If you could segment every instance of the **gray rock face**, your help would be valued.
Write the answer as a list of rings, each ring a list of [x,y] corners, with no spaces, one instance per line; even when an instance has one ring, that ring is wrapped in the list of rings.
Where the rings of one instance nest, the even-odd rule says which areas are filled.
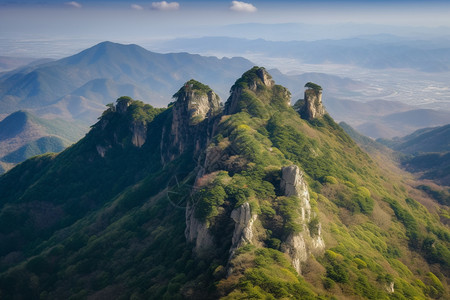
[[[322,117],[326,112],[322,102],[322,91],[318,91],[311,89],[307,89],[304,94],[304,105],[300,108],[299,112],[302,117],[307,120],[311,120]]]
[[[265,86],[270,87],[272,87],[274,84],[274,82],[271,77],[268,73],[264,68],[260,68],[257,70],[257,74],[260,79],[261,79]]]
[[[311,212],[310,199],[308,188],[304,179],[304,175],[302,171],[300,171],[299,167],[295,165],[293,165],[282,168],[281,189],[285,196],[295,196],[301,198],[302,222],[309,221]]]
[[[195,253],[201,256],[207,256],[209,252],[213,249],[214,245],[213,236],[210,234],[206,224],[195,218],[194,213],[195,212],[194,208],[188,202],[186,209],[186,223],[185,236],[188,242],[195,244],[194,249]]]
[[[235,223],[234,231],[232,238],[232,245],[230,251],[232,255],[236,249],[240,247],[246,243],[252,243],[253,235],[253,223],[258,218],[256,214],[252,215],[250,206],[248,202],[246,202],[239,207],[233,210],[231,214],[231,217]]]
[[[274,86],[275,84],[272,78],[268,72],[263,68],[259,68],[255,71],[258,79],[252,81],[246,82],[248,87],[251,91],[256,92],[258,88],[258,84],[263,85],[270,88]],[[239,111],[239,101],[241,101],[242,87],[238,86],[234,86],[231,91],[230,97],[228,98],[225,109],[224,114],[228,115],[236,113]]]
[[[133,122],[131,130],[132,132],[132,144],[137,147],[141,148],[146,141],[147,135],[147,127],[145,123],[141,122]]]
[[[301,263],[306,262],[311,253],[321,253],[325,248],[325,244],[321,236],[321,223],[318,224],[318,231],[316,235],[312,236],[309,230],[308,224],[312,217],[309,191],[302,171],[295,165],[293,165],[282,168],[281,189],[285,196],[294,196],[300,198],[300,207],[301,215],[298,221],[302,226],[302,232],[290,234],[282,244],[280,249],[291,258],[291,263],[298,273],[301,274]]]
[[[167,153],[162,153],[161,156],[163,163],[169,162],[192,146],[195,154],[197,150],[203,149],[207,144],[209,136],[208,131],[209,130],[208,121],[220,111],[220,98],[212,91],[206,92],[193,89],[186,85],[180,94],[179,92],[178,98],[173,107],[172,120],[170,127],[163,128],[162,149],[168,149]]]
[[[388,286],[387,284],[385,287],[388,292],[389,293],[393,293],[395,292],[394,283],[395,282],[390,282]]]

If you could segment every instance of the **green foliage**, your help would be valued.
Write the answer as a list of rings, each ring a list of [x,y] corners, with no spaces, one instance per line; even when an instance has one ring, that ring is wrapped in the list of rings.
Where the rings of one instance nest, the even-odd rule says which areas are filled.
[[[372,160],[362,152],[328,115],[310,123],[300,119],[296,112],[287,107],[286,90],[277,86],[270,88],[261,85],[257,67],[235,84],[242,87],[245,102],[240,113],[211,120],[217,136],[211,137],[207,155],[199,149],[198,161],[193,161],[194,143],[188,145],[184,153],[170,161],[161,161],[161,140],[164,127],[170,126],[172,109],[157,109],[134,100],[122,114],[110,108],[82,141],[58,155],[37,157],[23,163],[0,178],[0,252],[2,264],[0,272],[1,297],[35,299],[94,298],[107,292],[128,299],[208,299],[222,297],[226,299],[324,299],[336,291],[342,298],[407,299],[448,296],[444,272],[448,266],[448,232],[427,209],[409,196],[398,180],[379,170]],[[284,197],[280,188],[280,168],[295,163],[304,171],[310,190],[313,212],[307,226],[312,237],[318,234],[320,216],[328,248],[323,255],[316,253],[306,266],[304,276],[309,283],[295,272],[282,249],[287,236],[301,231],[305,224],[299,224],[301,203],[297,197]],[[216,245],[209,258],[194,254],[185,239],[186,213],[183,207],[188,201],[195,207],[195,217],[206,223]],[[258,217],[253,224],[255,244],[246,244],[234,252],[230,263],[230,246],[235,224],[230,218],[230,212],[247,202]],[[146,126],[147,140],[141,148],[131,144],[131,130],[136,124]],[[219,156],[209,158],[214,164],[206,166],[200,179],[197,167],[215,150]],[[406,247],[403,226],[411,246],[433,265],[429,267],[421,257]],[[388,294],[385,287],[395,281],[395,293]],[[425,275],[430,268],[437,276]],[[392,210],[399,222],[392,222]],[[384,197],[388,204],[375,202]],[[37,207],[46,214],[36,215]],[[178,194],[169,199],[169,191]],[[227,266],[233,270],[227,278]],[[98,146],[106,151],[100,155]],[[311,271],[315,264],[323,265]],[[245,90],[252,83],[252,91]]]
[[[406,231],[406,235],[409,239],[409,243],[412,248],[419,249],[420,245],[421,234],[420,234],[417,222],[415,219],[406,209],[402,208],[398,201],[388,198],[383,199],[389,203],[399,221],[402,222],[405,227]]]
[[[253,67],[253,68],[243,74],[235,83],[232,87],[231,90],[233,90],[238,87],[243,89],[247,89],[249,87],[248,83],[256,82],[258,88],[262,88],[263,84],[262,86],[261,80],[258,75],[258,71],[263,70],[264,70],[264,68],[256,66]]]
[[[280,299],[284,298],[297,299],[319,299],[303,280],[296,276],[295,271],[291,268],[289,263],[281,252],[271,249],[263,248],[255,251],[255,266],[244,271],[244,275],[239,281],[234,292],[223,299],[233,299],[237,298],[244,299],[254,298],[267,299]]]
[[[332,176],[325,176],[323,182],[326,183],[333,184],[337,184],[338,182],[336,178]]]
[[[309,89],[313,89],[314,91],[318,92],[322,90],[322,87],[321,86],[311,82],[307,82],[305,85],[305,87]]]
[[[179,89],[179,91],[172,96],[173,98],[177,99],[181,96],[190,91],[194,91],[195,93],[206,94],[212,91],[212,89],[208,86],[197,81],[193,79],[192,79],[188,81]]]
[[[53,152],[55,153],[64,150],[64,148],[68,146],[68,142],[61,139],[61,138],[54,136],[49,136],[47,137],[43,137],[29,143],[13,152],[10,153],[2,158],[2,161],[10,163],[19,163],[33,156],[39,155],[44,153]]]
[[[443,294],[445,290],[441,282],[438,277],[436,277],[432,272],[428,272],[430,273],[427,273],[428,281],[431,285],[427,286],[425,290],[426,294],[432,298],[438,299],[443,296]]]
[[[215,186],[205,188],[201,190],[194,195],[195,211],[195,217],[200,220],[205,221],[209,219],[218,215],[218,207],[222,205],[227,195],[224,189],[221,185],[213,185]]]
[[[269,116],[268,110],[267,112],[266,106],[254,93],[248,90],[244,90],[241,95],[241,99],[239,103],[239,107],[240,111],[244,111],[249,113],[252,117],[265,118]]]
[[[309,232],[310,230],[310,235],[313,237],[317,236],[319,232],[319,221],[318,217],[313,217],[308,224]]]
[[[449,193],[445,191],[440,191],[436,190],[429,186],[425,185],[419,185],[417,188],[421,190],[422,190],[429,195],[439,203],[443,205],[445,205],[450,206],[450,193]]]

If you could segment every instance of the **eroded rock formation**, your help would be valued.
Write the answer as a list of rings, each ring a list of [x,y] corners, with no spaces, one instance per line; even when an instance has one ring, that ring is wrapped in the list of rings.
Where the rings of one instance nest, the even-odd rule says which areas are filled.
[[[308,225],[311,220],[312,216],[309,191],[302,171],[296,165],[293,165],[282,168],[281,189],[285,196],[294,196],[300,198],[300,206],[299,208],[301,212],[300,217],[297,221],[303,227],[300,233],[291,233],[281,245],[281,250],[290,257],[292,264],[299,274],[301,274],[301,263],[306,262],[311,253],[319,253],[323,251],[325,247],[325,244],[321,235],[321,224],[317,223],[317,233],[311,234]]]

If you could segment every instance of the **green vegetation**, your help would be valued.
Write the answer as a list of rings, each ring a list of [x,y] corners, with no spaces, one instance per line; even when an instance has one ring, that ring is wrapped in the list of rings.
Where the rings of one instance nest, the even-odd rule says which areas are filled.
[[[307,82],[305,85],[306,88],[314,90],[316,93],[322,91],[322,87],[321,86],[311,82]]]
[[[15,151],[3,157],[2,161],[9,163],[19,163],[29,158],[43,153],[54,152],[59,152],[63,150],[69,145],[64,141],[60,138],[55,136],[50,136],[48,137],[42,137],[35,141],[31,142]]]
[[[193,79],[192,79],[187,82],[186,82],[184,86],[178,90],[179,91],[172,96],[172,97],[176,99],[179,97],[192,90],[198,93],[201,93],[206,94],[212,91],[212,89],[208,86],[201,83]]]
[[[310,122],[301,119],[296,111],[287,105],[289,94],[280,86],[265,87],[260,77],[261,68],[252,68],[233,86],[242,88],[237,113],[219,116],[192,125],[201,130],[210,124],[207,148],[196,149],[206,137],[193,134],[182,150],[172,150],[172,108],[158,109],[129,98],[119,98],[131,105],[122,114],[111,104],[84,139],[60,153],[35,157],[22,163],[0,178],[0,297],[35,299],[120,298],[127,299],[333,299],[340,298],[391,299],[448,299],[448,281],[450,232],[416,197],[418,191],[404,185],[397,176],[379,168],[328,115]],[[301,266],[302,275],[298,275],[285,253],[287,237],[307,233],[316,238],[320,227],[327,249],[312,254]],[[281,167],[297,164],[303,172],[310,191],[311,215],[301,222],[303,200],[294,196],[286,197],[281,190]],[[195,254],[196,242],[186,243],[186,204],[195,208],[195,220],[206,225],[215,248],[206,250],[205,256]],[[253,243],[246,243],[229,253],[236,224],[230,214],[245,203],[249,203],[251,214],[257,216],[252,223]],[[140,147],[133,145],[132,136],[137,125],[145,127],[145,143]],[[442,208],[440,212],[442,218],[449,214]]]

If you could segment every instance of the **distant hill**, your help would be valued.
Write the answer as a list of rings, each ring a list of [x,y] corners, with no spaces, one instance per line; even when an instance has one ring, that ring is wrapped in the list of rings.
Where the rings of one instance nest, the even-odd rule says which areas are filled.
[[[402,38],[378,39],[371,37],[348,38],[335,40],[328,39],[309,41],[272,41],[261,39],[251,39],[227,37],[202,37],[200,38],[180,38],[163,42],[160,46],[166,49],[174,49],[178,51],[187,51],[197,53],[206,53],[212,51],[220,53],[244,53],[248,52],[261,53],[269,57],[295,58],[313,64],[329,63],[354,65],[370,69],[409,68],[426,72],[444,72],[450,70],[450,53],[448,44],[444,42],[440,45],[434,45],[427,41],[400,39]]]
[[[29,112],[25,111],[17,111],[0,121],[0,161],[3,171],[10,168],[14,165],[30,157],[48,152],[59,152],[69,145],[81,138],[87,129],[86,126],[77,123],[56,119],[49,120],[40,118]]]
[[[448,124],[443,126],[430,128],[425,128],[418,130],[411,134],[403,137],[390,140],[386,140],[380,139],[379,141],[395,150],[400,151],[404,153],[411,154],[415,154],[423,152],[450,152],[450,124]]]
[[[224,58],[208,57],[183,53],[174,53],[162,54],[151,52],[137,45],[125,45],[108,42],[103,42],[70,57],[28,68],[2,76],[0,80],[0,111],[10,113],[18,109],[36,109],[40,115],[62,116],[66,118],[81,119],[91,124],[95,121],[95,117],[102,112],[106,103],[123,95],[128,95],[138,99],[147,99],[155,106],[165,106],[170,102],[173,91],[177,89],[180,84],[192,78],[207,80],[224,99],[228,96],[228,88],[237,76],[254,64],[243,58]]]
[[[37,60],[36,58],[26,58],[14,57],[0,56],[0,72],[3,72],[13,70]]]
[[[445,185],[450,186],[450,124],[444,126],[438,127],[420,129],[409,135],[403,137],[390,140],[384,139],[378,139],[377,141],[395,150],[406,154],[401,163],[408,171],[420,174],[421,178],[430,179],[434,180],[439,183]]]
[[[450,111],[440,111],[429,109],[417,109],[411,106],[396,102],[383,100],[371,101],[364,103],[348,100],[332,100],[325,102],[330,114],[338,120],[347,122],[353,127],[363,134],[373,138],[391,138],[403,136],[411,133],[424,127],[439,126],[450,123]]]
[[[384,151],[388,149],[386,146],[368,137],[361,134],[350,126],[350,125],[344,122],[340,122],[339,124],[346,133],[361,147],[368,152],[371,153],[375,151]]]
[[[110,101],[124,95],[143,100],[157,107],[163,107],[172,101],[173,91],[186,81],[192,78],[208,82],[224,102],[229,94],[229,87],[237,76],[254,65],[251,61],[238,57],[222,59],[184,53],[174,53],[162,54],[149,51],[137,45],[126,45],[109,42],[103,42],[72,56],[62,59],[43,63],[35,62],[12,71],[0,74],[0,111],[2,115],[24,109],[42,117],[82,121],[89,125],[93,124]],[[450,122],[450,113],[427,110],[418,110],[412,106],[393,101],[375,100],[364,103],[352,100],[352,96],[364,97],[365,84],[358,81],[333,75],[311,72],[295,75],[286,75],[275,69],[270,71],[274,79],[288,88],[292,94],[292,103],[303,98],[305,82],[314,82],[325,87],[323,101],[328,112],[338,121],[344,121],[360,132],[373,138],[391,138],[408,134],[419,128],[446,124]],[[279,45],[257,40],[251,42],[257,45]],[[186,40],[186,48],[192,47],[192,41]],[[348,45],[358,46],[360,41],[356,40]],[[270,47],[261,46],[263,51],[272,51]],[[233,46],[225,43],[220,45],[225,49]],[[297,43],[286,43],[293,48]]]

